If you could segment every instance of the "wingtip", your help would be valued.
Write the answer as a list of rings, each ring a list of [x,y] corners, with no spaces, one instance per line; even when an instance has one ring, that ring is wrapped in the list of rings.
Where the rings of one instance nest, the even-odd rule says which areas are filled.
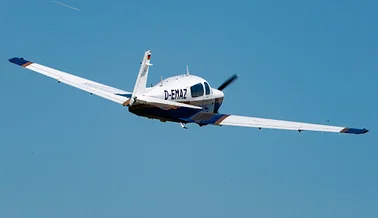
[[[25,67],[33,63],[29,61],[24,59],[25,58],[14,57],[7,60],[12,63],[20,66]]]
[[[369,132],[369,130],[365,128],[361,129],[353,128],[345,128],[339,132],[343,133],[356,134],[367,134],[365,133]]]

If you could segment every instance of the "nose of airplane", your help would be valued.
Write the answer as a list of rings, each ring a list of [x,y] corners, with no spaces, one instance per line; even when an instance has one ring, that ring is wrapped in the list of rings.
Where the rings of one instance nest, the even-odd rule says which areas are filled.
[[[223,102],[224,97],[224,93],[221,91],[217,89],[212,89],[213,93],[213,96],[211,96],[215,99],[214,112],[214,113],[218,113],[218,111],[221,106]]]
[[[222,97],[223,98],[224,97],[224,93],[221,91],[217,89],[214,89],[213,87],[212,92],[213,90],[213,95],[215,98],[219,98]]]

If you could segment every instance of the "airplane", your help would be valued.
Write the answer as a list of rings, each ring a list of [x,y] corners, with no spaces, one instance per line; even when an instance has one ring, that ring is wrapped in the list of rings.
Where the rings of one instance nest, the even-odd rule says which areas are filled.
[[[219,111],[224,99],[224,93],[221,91],[237,79],[237,75],[233,75],[217,88],[213,88],[206,80],[198,76],[189,74],[188,66],[186,74],[174,76],[162,80],[152,87],[147,87],[147,81],[149,70],[152,51],[147,49],[144,54],[136,80],[133,91],[129,92],[70,74],[59,70],[20,58],[15,57],[8,60],[12,63],[18,65],[56,80],[60,83],[66,84],[114,102],[127,107],[130,112],[136,115],[153,119],[157,119],[163,122],[175,122],[180,124],[182,128],[188,129],[186,125],[192,123],[197,124],[201,127],[207,125],[228,126],[254,127],[260,129],[264,128],[269,129],[294,130],[301,132],[304,131],[311,131],[341,133],[354,134],[364,134],[370,131],[364,128],[354,128],[307,123],[262,118],[243,116],[221,113]]]

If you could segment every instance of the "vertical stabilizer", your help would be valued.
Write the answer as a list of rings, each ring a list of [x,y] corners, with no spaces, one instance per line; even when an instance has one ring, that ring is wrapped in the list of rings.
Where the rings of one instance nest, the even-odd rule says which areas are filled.
[[[153,65],[151,63],[150,65],[151,51],[152,50],[147,50],[144,55],[141,65],[139,73],[135,84],[132,96],[133,99],[139,95],[143,95],[145,91],[147,83],[147,82],[149,67]]]

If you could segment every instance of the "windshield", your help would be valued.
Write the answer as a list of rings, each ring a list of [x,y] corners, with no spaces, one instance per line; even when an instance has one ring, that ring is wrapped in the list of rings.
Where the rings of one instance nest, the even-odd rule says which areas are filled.
[[[202,83],[198,83],[198,84],[191,86],[191,95],[194,99],[194,97],[199,97],[204,95],[204,89]]]

